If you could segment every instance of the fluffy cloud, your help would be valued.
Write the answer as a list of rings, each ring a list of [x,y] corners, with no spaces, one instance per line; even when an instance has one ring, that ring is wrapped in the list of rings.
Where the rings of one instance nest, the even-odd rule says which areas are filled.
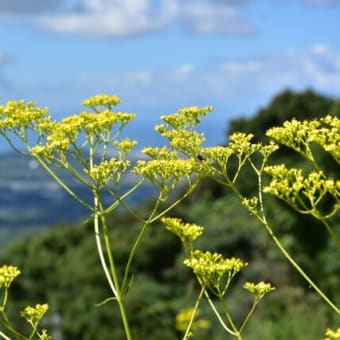
[[[214,33],[227,34],[246,35],[254,33],[255,29],[247,19],[239,13],[237,8],[222,2],[210,3],[212,2],[200,2],[196,1],[182,6],[182,16],[183,22],[186,28],[195,33]]]
[[[246,4],[249,0],[227,2],[219,0],[163,0],[159,1],[151,0],[42,0],[29,1],[25,0],[2,0],[0,4],[0,18],[11,20],[21,20],[35,25],[41,28],[59,33],[84,35],[89,36],[106,36],[121,37],[142,34],[147,32],[160,30],[175,23],[180,23],[188,31],[192,33],[210,33],[242,35],[253,33],[255,29],[248,20],[240,12],[240,5]]]
[[[78,84],[67,88],[77,88],[80,93],[86,93],[90,95],[99,91],[107,92],[115,92],[128,102],[135,103],[149,109],[154,108],[190,105],[226,105],[243,110],[251,110],[250,108],[266,102],[275,94],[285,88],[300,90],[311,88],[329,95],[336,96],[340,93],[340,53],[334,51],[324,45],[316,45],[305,51],[290,50],[280,53],[243,60],[228,60],[203,68],[188,64],[179,65],[173,68],[152,70],[146,69],[128,73],[112,74],[95,79],[91,77],[82,79]]]
[[[41,27],[53,31],[60,33],[72,33],[90,36],[111,36],[116,37],[142,34],[151,31],[162,29],[171,21],[177,10],[177,4],[169,1],[163,1],[156,9],[149,0],[117,0],[113,1],[103,0],[84,0],[75,10],[53,15],[46,15],[35,18],[34,22]]]

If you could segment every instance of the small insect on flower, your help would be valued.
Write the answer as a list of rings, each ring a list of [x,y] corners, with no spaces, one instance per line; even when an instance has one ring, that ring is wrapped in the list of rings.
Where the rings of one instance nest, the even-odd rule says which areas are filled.
[[[197,160],[201,162],[205,160],[205,157],[203,155],[199,154],[197,156]]]

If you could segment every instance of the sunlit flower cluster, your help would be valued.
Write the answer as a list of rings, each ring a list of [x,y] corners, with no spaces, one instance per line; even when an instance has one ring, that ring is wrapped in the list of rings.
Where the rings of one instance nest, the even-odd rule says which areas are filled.
[[[99,164],[94,166],[91,170],[85,169],[84,170],[95,184],[100,185],[104,187],[107,187],[109,181],[111,181],[115,184],[118,184],[121,177],[127,170],[130,166],[130,160],[118,160],[114,158],[109,159],[111,160],[105,160]]]
[[[137,141],[133,140],[130,139],[130,138],[126,138],[120,141],[116,140],[115,140],[113,144],[113,145],[115,149],[118,153],[120,157],[121,158],[125,158],[137,144]]]
[[[183,108],[172,114],[160,117],[166,124],[160,124],[155,126],[156,131],[160,132],[162,136],[168,139],[172,148],[176,149],[190,157],[196,157],[199,149],[205,141],[205,135],[194,130],[198,124],[199,124],[203,117],[207,115],[213,108],[209,106],[200,108],[200,107],[195,106],[193,107],[189,107]]]
[[[120,103],[120,98],[117,96],[113,95],[101,94],[97,94],[99,95],[92,96],[89,98],[83,101],[83,106],[89,107],[97,111],[101,111],[104,107],[108,107],[110,110],[115,106]]]
[[[230,135],[229,140],[228,147],[230,147],[233,151],[235,155],[240,157],[243,158],[247,158],[255,152],[261,149],[261,144],[257,144],[251,143],[253,136],[252,134],[246,134],[241,132],[237,132]]]
[[[266,294],[276,289],[269,283],[266,283],[262,281],[258,283],[257,284],[249,282],[246,282],[243,287],[243,288],[247,290],[255,295],[255,299],[258,301],[263,298]]]
[[[213,164],[217,164],[219,167],[223,169],[226,165],[229,159],[233,154],[233,150],[227,146],[213,146],[215,147],[201,148],[200,153],[201,157],[204,159],[209,161]]]
[[[258,197],[255,196],[250,198],[245,198],[242,200],[242,204],[247,208],[249,212],[253,213],[254,215],[258,212],[258,208],[259,202]]]
[[[176,130],[184,130],[193,131],[200,122],[209,112],[213,111],[213,107],[209,106],[203,107],[194,106],[190,107],[185,107],[180,109],[175,113],[167,115],[161,116],[161,119],[167,123],[166,125],[169,129],[169,126]]]
[[[322,146],[325,150],[331,154],[338,163],[340,163],[340,121],[338,117],[327,116],[318,120],[304,121],[293,120],[284,122],[282,127],[278,127],[272,128],[267,131],[267,135],[279,143],[287,146],[298,152],[308,159],[313,161],[313,156],[311,152],[310,143],[317,143]]]
[[[191,327],[192,330],[201,329],[206,329],[211,327],[211,323],[208,319],[199,318],[200,314],[200,310],[195,311],[194,309],[190,307],[182,310],[176,315],[176,329],[182,332],[185,332],[192,317],[192,314],[195,312],[195,318],[193,323]]]
[[[201,146],[205,142],[205,137],[203,133],[199,133],[195,131],[181,130],[168,130],[162,125],[156,126],[156,130],[162,134],[162,136],[168,139],[172,148],[176,149],[189,156],[192,157],[196,156]]]
[[[327,328],[325,335],[325,339],[323,340],[339,340],[340,338],[340,328],[339,328],[336,330],[335,331],[329,328]]]
[[[286,202],[296,209],[302,212],[314,214],[317,210],[317,206],[326,195],[331,195],[334,199],[334,207],[331,214],[334,214],[339,207],[340,195],[340,181],[337,181],[331,178],[327,178],[322,171],[312,171],[305,177],[302,170],[293,168],[289,169],[284,165],[279,165],[275,166],[269,166],[264,169],[272,178],[269,186],[265,187],[263,191],[278,197]]]
[[[35,130],[39,124],[50,123],[51,118],[48,114],[47,108],[42,109],[35,106],[32,102],[18,101],[10,101],[5,104],[7,105],[0,106],[0,133],[8,138],[8,131],[16,134],[23,140],[27,140],[28,136],[28,129]]]
[[[6,289],[8,289],[15,278],[21,273],[19,269],[15,266],[9,265],[2,265],[0,268],[0,289],[3,285]]]
[[[212,253],[208,251],[204,252],[200,250],[195,250],[191,252],[190,258],[186,259],[183,263],[192,269],[196,276],[197,275],[206,287],[213,291],[216,295],[220,296],[224,295],[229,285],[232,278],[248,264],[240,259],[234,257],[226,259],[219,253]]]
[[[73,115],[65,118],[60,122],[51,122],[48,124],[45,123],[39,126],[40,130],[45,129],[46,137],[46,144],[39,144],[31,148],[31,153],[33,154],[42,156],[48,159],[53,157],[56,154],[62,154],[73,149],[81,148],[87,145],[95,146],[101,143],[108,143],[111,138],[111,131],[117,124],[119,130],[135,117],[135,114],[129,113],[117,113],[107,110],[97,113],[82,112],[78,115]],[[119,147],[129,148],[133,148],[133,143],[128,143],[126,142]]]
[[[21,312],[21,316],[24,318],[34,327],[36,326],[46,313],[48,310],[48,305],[46,304],[38,304],[33,307],[29,306],[28,306]]]
[[[161,222],[166,225],[166,229],[170,231],[180,238],[183,243],[187,241],[193,241],[197,238],[202,234],[204,228],[203,227],[196,224],[188,223],[184,223],[180,218],[162,217]]]
[[[151,158],[155,160],[173,160],[177,158],[178,156],[178,151],[164,147],[147,147],[142,150],[144,154],[148,155]]]
[[[172,192],[180,181],[185,178],[190,182],[192,176],[202,177],[209,175],[209,169],[203,164],[198,163],[196,160],[190,159],[170,159],[168,160],[163,159],[159,160],[151,160],[149,161],[139,160],[136,166],[133,170],[133,172],[147,179],[160,189],[161,193],[166,197],[171,192]]]

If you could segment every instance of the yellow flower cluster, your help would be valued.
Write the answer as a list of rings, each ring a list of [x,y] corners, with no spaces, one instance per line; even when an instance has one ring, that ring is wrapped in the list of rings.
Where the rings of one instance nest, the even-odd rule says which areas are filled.
[[[183,262],[189,267],[192,268],[193,272],[203,281],[204,285],[212,290],[216,295],[220,296],[224,295],[229,285],[232,278],[247,265],[247,263],[237,258],[232,258],[224,259],[222,255],[218,253],[212,253],[208,251],[204,252],[200,250],[193,250],[190,257]]]
[[[6,130],[14,131],[18,131],[20,129],[26,129],[34,123],[43,122],[50,119],[48,115],[48,111],[45,107],[44,109],[36,107],[32,102],[18,101],[9,101],[4,105],[0,106],[0,129],[3,133]]]
[[[198,151],[205,140],[205,137],[203,133],[199,133],[194,131],[182,130],[168,130],[162,125],[157,125],[156,130],[162,134],[162,136],[168,139],[172,148],[176,149],[187,155],[191,157],[197,156]]]
[[[4,265],[0,267],[0,289],[3,285],[6,289],[8,289],[15,278],[21,273],[19,269],[15,266],[9,265]]]
[[[191,107],[185,107],[180,109],[175,113],[167,115],[161,116],[161,119],[166,122],[168,127],[171,126],[176,130],[181,130],[183,129],[192,131],[209,112],[213,111],[213,107],[209,106],[203,107],[193,106]]]
[[[198,163],[196,160],[190,159],[171,159],[167,160],[163,159],[157,160],[158,159],[149,161],[139,160],[132,172],[141,176],[147,179],[159,188],[164,197],[174,190],[174,189],[181,180],[186,177],[188,180],[194,175],[198,177],[208,176],[210,174],[208,168],[203,164]]]
[[[243,158],[247,158],[255,152],[261,149],[261,144],[255,144],[251,143],[253,136],[252,134],[246,134],[241,132],[237,132],[230,135],[229,140],[228,147],[229,147],[233,150],[234,154]]]
[[[116,140],[113,144],[116,151],[117,150],[120,155],[124,157],[137,145],[137,141],[129,139],[130,138],[126,138],[120,141]]]
[[[92,143],[102,141],[109,141],[111,131],[115,125],[124,126],[135,117],[135,114],[127,113],[117,113],[107,110],[99,113],[82,112],[78,115],[73,115],[65,118],[60,122],[42,123],[39,127],[41,131],[44,129],[47,136],[46,138],[47,144],[40,144],[32,148],[31,149],[32,154],[41,155],[47,158],[51,158],[54,153],[63,153],[68,151],[79,142],[81,144],[85,143],[90,145],[91,139],[96,138]]]
[[[313,171],[309,173],[307,177],[304,177],[302,169],[294,169],[296,168],[287,169],[285,165],[279,165],[275,166],[269,166],[264,169],[272,178],[269,186],[265,187],[263,191],[278,197],[300,211],[306,213],[312,213],[317,211],[317,206],[324,197],[331,196],[334,198],[334,207],[332,211],[333,215],[339,207],[340,193],[340,182],[330,178],[327,178],[322,171]]]
[[[118,96],[112,95],[103,94],[99,94],[94,96],[93,96],[83,101],[83,106],[86,106],[94,109],[98,108],[99,109],[102,107],[107,107],[111,109],[113,107],[120,103],[120,99]]]
[[[182,332],[185,332],[192,317],[192,315],[195,311],[192,307],[181,310],[176,316],[176,329]],[[211,322],[208,320],[200,318],[198,320],[198,318],[200,314],[200,310],[198,309],[195,314],[195,318],[191,328],[192,330],[199,329],[207,329],[211,327]]]
[[[258,209],[258,204],[259,202],[258,197],[254,196],[249,199],[248,198],[244,198],[242,201],[242,203],[249,211],[255,215],[257,213]]]
[[[192,107],[186,107],[179,110],[175,113],[160,117],[166,124],[160,124],[155,126],[155,130],[159,132],[164,137],[168,139],[172,148],[176,149],[190,157],[196,157],[199,149],[205,140],[204,134],[198,132],[193,129],[199,124],[203,117],[213,110],[213,108],[209,106],[200,108],[196,106]]]
[[[255,295],[255,299],[258,301],[263,298],[266,294],[276,289],[272,286],[271,285],[270,283],[266,283],[262,281],[260,282],[256,284],[255,283],[247,282],[244,284],[243,288],[247,290]]]
[[[325,339],[323,340],[340,340],[340,328],[336,329],[338,330],[333,331],[332,329],[328,328],[326,331],[325,335]]]
[[[37,304],[37,305],[33,307],[29,306],[25,307],[25,309],[21,312],[21,316],[27,320],[33,327],[39,322],[46,313],[48,310],[48,305],[46,304]]]
[[[91,180],[96,184],[100,184],[105,188],[110,180],[117,185],[119,181],[124,172],[130,167],[130,161],[126,160],[118,160],[114,158],[109,159],[111,160],[105,160],[99,164],[95,166],[90,170],[84,169],[85,173],[87,173]]]
[[[147,147],[143,149],[142,152],[150,157],[155,160],[173,160],[177,158],[178,154],[179,153],[175,150],[171,150],[165,147]]]
[[[204,228],[201,226],[195,224],[185,223],[180,219],[179,218],[163,217],[161,220],[161,222],[166,225],[166,229],[170,231],[179,237],[184,244],[187,240],[189,241],[193,241],[197,238],[202,234]]]
[[[331,154],[338,163],[340,163],[340,121],[338,117],[327,116],[318,120],[304,121],[298,121],[294,119],[291,121],[284,122],[283,127],[278,127],[272,128],[267,131],[267,135],[279,143],[288,146],[301,154],[309,160],[313,159],[310,148],[310,143],[317,143],[322,146],[325,150]]]

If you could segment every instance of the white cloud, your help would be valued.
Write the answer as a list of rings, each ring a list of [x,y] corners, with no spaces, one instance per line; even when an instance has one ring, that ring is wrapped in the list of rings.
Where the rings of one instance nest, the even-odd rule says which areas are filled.
[[[54,15],[47,15],[36,17],[34,21],[36,24],[46,29],[61,33],[72,33],[90,36],[111,36],[115,37],[142,34],[146,32],[162,29],[171,21],[177,10],[176,2],[164,1],[156,8],[149,0],[116,0],[112,1],[106,0],[84,0],[81,5],[81,10],[62,13]]]
[[[84,75],[80,78],[65,82],[36,84],[25,89],[16,89],[16,94],[24,98],[28,98],[42,105],[48,105],[58,112],[65,110],[69,111],[68,107],[75,108],[85,97],[102,92],[118,94],[127,106],[127,110],[145,110],[153,112],[160,110],[170,110],[189,105],[216,105],[233,108],[235,114],[241,112],[249,112],[259,105],[263,105],[274,95],[286,88],[297,90],[311,88],[331,96],[339,96],[340,90],[340,51],[335,51],[326,45],[318,44],[304,51],[294,50],[287,50],[280,53],[256,57],[243,60],[227,60],[202,67],[190,64],[183,64],[176,67],[161,69],[139,69],[129,72],[113,73],[97,77]]]
[[[291,50],[244,60],[227,60],[204,68],[189,64],[185,64],[166,69],[145,69],[132,72],[107,75],[103,78],[83,78],[81,83],[66,87],[76,89],[78,95],[74,96],[80,101],[84,95],[91,95],[98,92],[116,93],[122,97],[124,101],[152,110],[156,108],[192,105],[229,105],[241,109],[247,105],[253,107],[259,103],[265,103],[271,97],[283,89],[288,88],[295,90],[302,90],[308,88],[313,88],[317,91],[333,96],[340,95],[340,52],[336,52],[324,45],[316,45],[305,51]]]
[[[214,33],[227,34],[246,35],[254,33],[255,29],[247,19],[239,13],[237,8],[226,3],[220,2],[195,1],[184,5],[181,7],[182,11],[181,11],[183,23],[188,30],[195,33]]]
[[[8,20],[17,20],[38,26],[43,29],[59,33],[84,35],[87,36],[110,36],[117,37],[141,34],[152,31],[162,29],[175,17],[177,10],[177,0],[163,0],[156,2],[153,0],[50,0],[49,1],[37,0],[30,1],[22,0],[5,0],[0,2],[0,18]]]
[[[0,5],[0,18],[10,20],[17,20],[38,26],[43,29],[65,34],[75,34],[89,36],[102,36],[121,37],[141,34],[164,29],[170,25],[176,23],[182,25],[187,31],[194,33],[240,35],[245,35],[253,33],[255,29],[245,16],[240,14],[240,6],[246,4],[247,0],[239,1],[195,0],[86,0],[1,0]]]

